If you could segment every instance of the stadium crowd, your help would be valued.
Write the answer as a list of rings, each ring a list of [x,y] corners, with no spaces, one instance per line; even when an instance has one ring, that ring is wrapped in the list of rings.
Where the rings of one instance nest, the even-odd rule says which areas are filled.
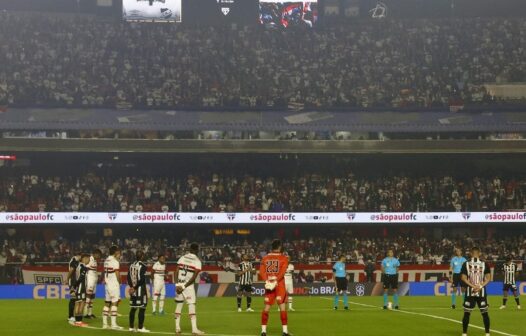
[[[262,27],[225,26],[219,27],[188,27],[176,25],[143,25],[86,16],[53,15],[1,12],[0,20],[0,105],[27,106],[61,106],[159,108],[192,108],[257,107],[261,108],[306,107],[443,107],[468,104],[498,104],[498,99],[489,96],[482,84],[490,82],[526,82],[526,21],[521,19],[465,19],[352,21],[310,29],[267,30]]]
[[[511,255],[518,261],[526,261],[526,237],[521,235],[510,238],[499,238],[475,239],[467,235],[460,237],[448,237],[437,239],[409,235],[388,238],[370,237],[357,237],[350,229],[327,230],[325,235],[318,234],[312,237],[284,239],[284,249],[294,263],[312,264],[331,263],[339,259],[339,255],[344,255],[349,263],[364,265],[370,262],[377,265],[385,256],[387,249],[392,248],[403,264],[435,265],[448,264],[454,252],[454,247],[461,247],[467,252],[470,246],[477,245],[481,247],[486,260],[495,263],[501,262]],[[14,270],[22,264],[49,263],[66,263],[75,251],[88,251],[98,248],[106,255],[111,244],[116,244],[122,248],[122,263],[133,262],[136,250],[145,250],[147,261],[152,264],[160,253],[166,254],[168,263],[175,262],[188,248],[189,240],[163,235],[141,239],[135,237],[119,238],[86,237],[81,239],[69,239],[62,237],[54,237],[48,240],[40,239],[28,239],[15,233],[1,232],[2,246],[0,262],[1,273],[6,276],[6,264],[9,268],[9,275],[13,281]],[[200,258],[208,265],[219,265],[228,269],[228,265],[237,264],[246,253],[257,262],[267,253],[270,240],[235,239],[214,237],[214,240],[206,239],[201,242]]]
[[[504,179],[498,176],[490,178],[455,178],[451,176],[429,177],[416,177],[412,175],[387,176],[376,178],[349,173],[345,175],[291,174],[279,177],[261,177],[242,174],[221,174],[148,177],[120,175],[116,177],[93,173],[77,176],[66,176],[8,175],[0,181],[0,211],[75,211],[186,212],[277,212],[285,211],[304,212],[370,211],[375,212],[422,211],[496,211],[526,208],[526,181],[522,179]]]

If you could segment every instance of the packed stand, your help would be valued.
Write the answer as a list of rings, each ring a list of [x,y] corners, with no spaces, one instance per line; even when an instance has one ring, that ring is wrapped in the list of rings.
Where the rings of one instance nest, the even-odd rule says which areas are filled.
[[[352,21],[311,29],[268,30],[262,27],[190,27],[166,24],[135,24],[86,16],[54,15],[2,12],[0,16],[0,105],[25,106],[65,106],[125,108],[194,108],[257,107],[261,108],[346,107],[442,107],[472,104],[498,104],[498,99],[489,96],[482,84],[486,83],[526,82],[526,20],[507,18],[491,19],[469,18],[465,19]]]
[[[268,212],[333,212],[356,211],[360,212],[443,211],[498,211],[516,209],[526,209],[526,180],[500,177],[463,179],[446,176],[437,177],[387,176],[377,179],[350,173],[342,176],[307,174],[279,177],[261,177],[245,175],[221,175],[217,174],[155,177],[112,177],[101,174],[90,173],[77,177],[24,175],[8,176],[0,180],[0,211],[14,212],[18,211],[109,212],[115,211],[136,212]]]

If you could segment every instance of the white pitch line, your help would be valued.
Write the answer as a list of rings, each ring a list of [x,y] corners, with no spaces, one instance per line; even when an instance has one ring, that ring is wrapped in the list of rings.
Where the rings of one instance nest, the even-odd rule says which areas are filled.
[[[413,315],[428,317],[436,319],[448,321],[459,324],[463,324],[461,323],[463,322],[452,319],[440,316],[428,314],[413,312],[405,310],[392,310],[395,312],[408,314]],[[350,303],[366,307],[375,308],[382,308],[377,306],[350,301],[348,302]],[[519,336],[517,335],[516,335],[492,329],[491,328],[491,332],[499,334],[506,336]],[[477,329],[484,330],[486,330],[484,328],[476,325],[470,324],[469,326]],[[323,299],[327,300],[331,300],[333,299],[327,298],[320,298]]]
[[[100,327],[87,326],[82,328],[100,330],[117,331],[130,333],[128,332],[130,332],[127,328],[120,330],[108,329],[104,329]],[[154,331],[150,331],[149,334],[170,335],[174,335],[176,331],[170,332]],[[256,336],[254,335],[241,335],[221,334],[212,334],[206,333],[207,336]],[[182,333],[179,335],[192,335],[192,333]]]
[[[423,316],[441,320],[444,320],[452,322],[459,324],[462,324],[462,322],[452,319],[440,316],[428,314],[412,312],[411,311],[395,310],[396,312],[408,314],[412,315]],[[493,333],[495,333],[507,336],[516,336],[518,335],[511,334],[493,329],[489,330]],[[482,327],[471,324],[469,326],[477,329],[484,330],[486,330]]]

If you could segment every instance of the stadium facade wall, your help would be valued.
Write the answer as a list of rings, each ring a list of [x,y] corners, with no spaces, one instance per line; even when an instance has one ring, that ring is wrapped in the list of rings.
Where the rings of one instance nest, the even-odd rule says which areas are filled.
[[[0,286],[0,299],[35,299],[39,300],[48,299],[69,299],[69,288],[65,285],[49,285],[41,284],[39,285],[4,285]],[[450,291],[450,284],[443,282],[404,282],[399,284],[399,294],[406,296],[446,296]],[[236,284],[231,283],[229,284],[197,284],[197,295],[200,297],[231,297],[235,296],[237,292],[237,288]],[[316,283],[312,284],[295,284],[294,293],[295,296],[321,296],[334,294],[334,287],[333,283]],[[380,296],[383,292],[382,283],[371,283],[353,282],[349,284],[349,294],[352,296]],[[502,295],[502,282],[493,282],[488,285],[488,291],[489,295]],[[253,296],[263,296],[264,290],[262,283],[256,283],[253,287]],[[167,298],[173,298],[175,294],[175,288],[173,284],[167,284],[166,291]],[[96,297],[100,299],[104,298],[104,285],[97,285]],[[517,283],[520,295],[526,295],[526,281]],[[121,284],[121,298],[129,298],[127,286]]]

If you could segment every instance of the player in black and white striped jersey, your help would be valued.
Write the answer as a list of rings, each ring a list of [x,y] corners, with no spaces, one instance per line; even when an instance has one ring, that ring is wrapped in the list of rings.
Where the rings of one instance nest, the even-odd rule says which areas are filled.
[[[71,280],[71,285],[75,292],[75,307],[74,311],[75,319],[74,326],[84,327],[88,325],[82,321],[85,302],[86,300],[86,285],[87,275],[88,269],[86,265],[89,261],[90,254],[82,254],[80,261],[77,267]]]
[[[518,273],[518,269],[517,264],[514,263],[512,257],[508,256],[502,270],[504,275],[503,288],[503,303],[500,309],[505,309],[508,297],[509,290],[511,290],[514,296],[518,309],[521,309],[519,295],[516,284],[516,277]]]
[[[72,284],[73,284],[76,270],[80,262],[81,257],[81,253],[79,252],[73,256],[69,262],[68,266],[68,270],[67,283],[69,287],[70,295],[70,299],[68,303],[68,323],[74,323],[75,321],[74,312],[76,299],[75,296],[75,291]]]
[[[129,331],[133,332],[148,333],[151,332],[144,327],[145,313],[148,300],[146,282],[146,276],[147,266],[143,263],[144,255],[143,251],[137,251],[136,256],[136,261],[130,265],[127,277],[127,282],[129,287],[130,299],[129,327]],[[138,328],[135,330],[135,314],[138,309]]]
[[[461,272],[461,279],[467,286],[465,294],[464,307],[464,316],[462,321],[463,327],[463,332],[462,336],[467,336],[467,331],[469,324],[471,313],[476,306],[478,306],[482,315],[486,336],[490,336],[490,319],[488,311],[488,303],[486,286],[491,280],[490,269],[488,264],[480,259],[480,249],[474,246],[471,250],[471,258],[463,264]]]
[[[236,274],[239,277],[238,281],[238,285],[237,302],[238,312],[242,311],[241,305],[243,294],[246,298],[247,302],[247,312],[251,312],[255,311],[251,307],[251,296],[252,292],[253,276],[256,271],[253,267],[252,263],[248,255],[243,255],[243,261],[239,265]]]

